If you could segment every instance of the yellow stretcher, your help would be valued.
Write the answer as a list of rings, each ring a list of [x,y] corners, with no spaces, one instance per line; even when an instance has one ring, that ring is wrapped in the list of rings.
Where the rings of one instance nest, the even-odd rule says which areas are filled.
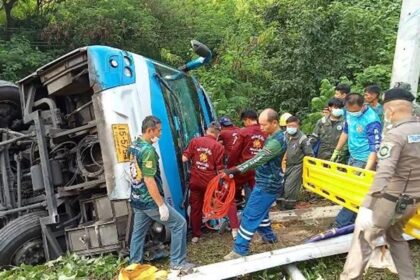
[[[303,171],[303,184],[305,188],[353,211],[357,212],[359,207],[372,184],[375,172],[342,164],[331,162],[310,157],[305,157]],[[406,233],[420,240],[420,206],[415,216],[409,220],[404,229]]]

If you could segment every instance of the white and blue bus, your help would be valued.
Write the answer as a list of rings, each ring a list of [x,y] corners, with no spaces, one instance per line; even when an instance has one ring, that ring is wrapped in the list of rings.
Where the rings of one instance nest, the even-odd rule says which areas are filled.
[[[0,157],[2,164],[0,186],[0,265],[27,263],[31,264],[54,258],[68,251],[84,254],[95,254],[122,250],[128,246],[130,228],[130,208],[127,203],[130,193],[129,164],[126,151],[132,140],[141,135],[141,122],[148,115],[154,115],[162,121],[162,136],[156,147],[161,159],[160,163],[165,195],[171,205],[185,216],[186,210],[183,205],[187,182],[187,168],[181,161],[182,152],[192,138],[203,134],[209,123],[215,119],[214,111],[207,95],[196,79],[187,72],[211,60],[211,53],[207,47],[196,41],[192,41],[193,48],[200,57],[177,69],[137,54],[106,46],[90,46],[77,49],[47,64],[17,83],[19,88],[3,83],[9,87],[0,88],[0,111],[6,109],[18,116],[7,122],[3,122]],[[151,244],[149,258],[153,259],[165,254],[155,248],[170,239],[162,225],[155,223],[148,238]]]

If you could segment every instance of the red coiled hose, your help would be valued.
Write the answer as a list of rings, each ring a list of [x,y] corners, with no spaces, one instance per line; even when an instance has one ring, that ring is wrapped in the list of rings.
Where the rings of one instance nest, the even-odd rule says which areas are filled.
[[[219,175],[215,177],[208,183],[204,198],[203,209],[204,217],[210,219],[218,219],[226,216],[233,201],[235,196],[235,181],[231,178],[228,177],[223,174],[219,174]]]

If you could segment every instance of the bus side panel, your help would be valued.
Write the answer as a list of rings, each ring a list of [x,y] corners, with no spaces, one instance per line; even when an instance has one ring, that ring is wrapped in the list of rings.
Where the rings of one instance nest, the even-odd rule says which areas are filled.
[[[178,172],[172,172],[177,169],[177,164],[175,156],[175,148],[172,142],[172,134],[168,122],[168,116],[166,112],[160,87],[153,78],[153,69],[149,69],[148,64],[143,56],[132,54],[135,66],[136,83],[132,85],[116,87],[95,94],[94,99],[94,105],[97,122],[98,133],[102,149],[107,189],[108,195],[110,199],[125,199],[129,198],[130,192],[129,169],[128,158],[125,162],[121,162],[121,147],[128,148],[128,146],[125,142],[124,135],[124,125],[128,127],[130,138],[130,142],[141,135],[141,124],[144,118],[149,115],[154,115],[161,119],[163,128],[162,135],[159,145],[155,145],[158,153],[161,158],[160,165],[165,195],[169,202],[174,205],[176,209],[180,211],[180,206],[182,198],[181,185]]]
[[[149,72],[150,86],[152,99],[151,104],[153,115],[159,118],[162,122],[162,135],[159,141],[159,146],[161,161],[160,161],[165,194],[171,205],[180,213],[186,214],[185,212],[181,207],[183,196],[183,191],[179,171],[180,170],[176,156],[176,147],[173,141],[173,137],[169,122],[168,115],[166,108],[162,90],[159,81],[153,76],[156,72],[153,62],[149,61],[147,63]]]

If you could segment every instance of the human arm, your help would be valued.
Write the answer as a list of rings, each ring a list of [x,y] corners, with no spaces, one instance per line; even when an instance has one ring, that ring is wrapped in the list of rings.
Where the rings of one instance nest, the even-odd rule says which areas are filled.
[[[341,152],[343,148],[347,142],[348,138],[348,135],[346,131],[343,131],[341,134],[335,149],[330,159],[330,161],[335,161],[341,156]]]
[[[164,204],[164,199],[160,192],[156,181],[154,176],[156,175],[157,171],[157,165],[158,165],[156,153],[154,150],[149,150],[145,151],[139,163],[137,164],[141,165],[141,169],[143,174],[143,179],[147,189],[150,195],[159,208],[160,217],[161,221],[167,221],[169,218],[169,210],[165,203]]]
[[[311,142],[309,138],[306,138],[303,142],[302,140],[301,147],[303,152],[305,156],[309,156],[313,157],[314,155]]]
[[[396,166],[400,158],[400,155],[404,144],[404,140],[401,135],[388,133],[388,134],[384,139],[380,146],[378,154],[378,167],[374,179],[373,183],[370,188],[369,191],[362,204],[362,206],[369,208],[372,202],[372,198],[375,194],[379,193],[385,189],[388,184],[395,173]]]
[[[381,123],[377,121],[367,124],[366,131],[369,144],[369,149],[371,152],[369,155],[365,169],[372,170],[374,169],[377,159],[377,153],[379,149],[381,141],[381,137],[382,129]]]
[[[187,147],[184,151],[182,157],[182,161],[185,162],[189,161],[193,156],[193,153],[194,139],[192,140],[191,141]]]
[[[265,144],[263,149],[260,150],[254,157],[243,163],[237,166],[238,171],[242,173],[244,173],[249,170],[254,169],[255,169],[269,161],[275,157],[281,155],[285,150],[285,144],[284,140],[280,141],[279,141],[275,139],[269,139]]]
[[[309,140],[313,146],[319,139],[320,137],[321,128],[322,120],[321,118],[320,121],[319,119],[315,125],[314,129],[310,135],[308,136]]]

